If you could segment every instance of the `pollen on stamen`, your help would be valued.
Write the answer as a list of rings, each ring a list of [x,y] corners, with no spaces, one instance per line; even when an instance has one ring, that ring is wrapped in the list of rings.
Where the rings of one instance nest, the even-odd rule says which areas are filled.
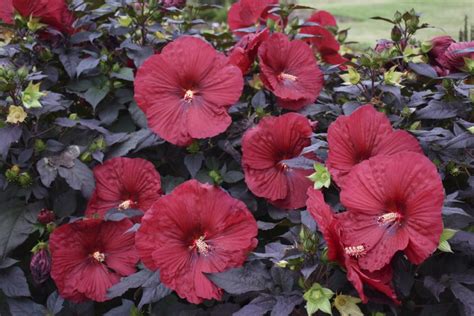
[[[358,258],[364,255],[366,251],[365,247],[363,245],[359,245],[357,246],[353,246],[345,247],[344,250],[346,254],[353,257]]]
[[[200,238],[194,241],[194,245],[197,249],[198,253],[202,254],[203,255],[207,255],[209,252],[210,246],[204,241],[205,237],[206,236],[201,236]],[[192,246],[189,248],[193,248],[193,246]]]
[[[194,94],[195,93],[191,90],[186,90],[184,97],[184,100],[189,103],[193,100]]]
[[[118,209],[120,210],[124,210],[132,208],[136,203],[134,201],[130,200],[125,200],[127,201],[123,201],[120,205],[119,203]]]
[[[105,254],[98,251],[97,251],[93,253],[92,256],[95,260],[101,263],[105,261]]]
[[[397,222],[401,219],[401,215],[397,212],[389,212],[391,213],[386,213],[382,215],[377,217],[377,222],[382,225]]]
[[[297,77],[293,75],[285,73],[281,73],[279,76],[280,79],[282,80],[286,80],[293,81],[293,82],[297,80]]]

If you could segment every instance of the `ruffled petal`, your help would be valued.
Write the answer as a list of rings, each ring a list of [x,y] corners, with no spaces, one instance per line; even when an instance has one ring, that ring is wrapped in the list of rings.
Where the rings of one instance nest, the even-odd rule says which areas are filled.
[[[290,41],[287,36],[281,33],[275,33],[259,47],[259,56],[262,80],[268,89],[272,91],[277,97],[288,101],[292,100],[294,101],[311,100],[309,103],[315,100],[321,91],[323,84],[323,75],[318,66],[309,46],[303,42],[298,40]]]
[[[190,180],[180,185],[170,194],[159,199],[145,215],[136,236],[136,245],[145,265],[154,270],[159,269],[162,282],[170,288],[175,290],[180,297],[185,298],[190,302],[197,304],[206,299],[219,299],[222,291],[209,281],[203,272],[221,272],[227,269],[242,265],[247,255],[256,245],[257,225],[253,217],[244,204],[218,188],[210,185],[201,184],[195,180]],[[204,249],[202,244],[198,245],[197,241],[206,245]]]
[[[366,104],[355,111],[349,116],[340,116],[335,122],[331,124],[328,130],[328,139],[329,149],[328,158],[326,163],[334,179],[339,186],[343,185],[346,177],[355,165],[371,157],[378,155],[391,155],[403,151],[408,151],[421,152],[421,148],[417,143],[416,139],[404,131],[393,131],[390,123],[385,115],[376,111],[371,104]]]
[[[241,72],[222,55],[217,52],[210,44],[198,38],[187,36],[183,36],[164,47],[161,54],[150,57],[138,71],[135,82],[135,98],[139,106],[146,114],[150,128],[166,140],[176,145],[185,146],[189,144],[194,137],[199,138],[213,137],[224,131],[230,125],[230,118],[226,112],[227,108],[239,100],[243,87],[243,80]]]
[[[90,216],[96,214],[103,216],[112,208],[116,208],[125,201],[130,200],[135,204],[132,207],[146,212],[151,205],[161,196],[161,184],[160,175],[149,161],[139,158],[129,158],[119,157],[108,160],[103,164],[94,168],[94,175],[96,182],[96,187],[92,197],[89,202],[86,215]]]

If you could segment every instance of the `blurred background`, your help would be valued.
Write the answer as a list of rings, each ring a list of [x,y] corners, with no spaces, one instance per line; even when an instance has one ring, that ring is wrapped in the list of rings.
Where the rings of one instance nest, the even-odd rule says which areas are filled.
[[[432,25],[434,28],[419,31],[418,37],[422,40],[428,39],[436,35],[450,35],[457,40],[459,40],[460,31],[464,32],[465,27],[464,22],[466,15],[468,19],[467,29],[469,34],[474,26],[474,0],[419,0],[411,1],[389,0],[297,0],[298,3],[329,11],[337,17],[340,29],[350,28],[348,40],[360,42],[364,46],[372,46],[375,41],[382,38],[387,38],[390,34],[390,25],[383,21],[372,20],[370,17],[377,16],[387,17],[391,18],[397,10],[403,12],[414,8],[416,12],[421,14],[421,21]]]
[[[474,0],[415,0],[411,1],[389,0],[279,0],[310,6],[317,9],[326,10],[335,15],[339,23],[339,30],[350,28],[348,41],[357,41],[361,47],[374,46],[376,40],[389,37],[391,28],[389,24],[383,21],[369,19],[375,16],[379,16],[391,18],[396,11],[404,12],[413,8],[421,15],[421,22],[430,24],[434,27],[417,32],[419,40],[426,40],[436,35],[449,35],[458,40],[470,40],[471,34],[474,38]],[[218,4],[227,7],[237,0],[190,0],[193,2]],[[218,13],[218,20],[226,20],[226,10]],[[311,10],[298,10],[302,18],[310,14]],[[464,34],[467,28],[467,39]],[[464,33],[460,39],[460,32]],[[468,22],[464,23],[467,17]]]

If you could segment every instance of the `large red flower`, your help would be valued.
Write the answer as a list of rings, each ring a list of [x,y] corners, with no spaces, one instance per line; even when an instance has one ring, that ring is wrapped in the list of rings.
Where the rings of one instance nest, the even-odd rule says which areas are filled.
[[[102,217],[111,209],[137,209],[146,212],[150,207],[161,195],[161,183],[159,174],[151,162],[138,158],[114,158],[106,161],[104,164],[94,168],[94,175],[96,182],[95,190],[92,197],[89,202],[86,212],[88,216],[98,215]]]
[[[269,36],[269,31],[266,27],[265,29],[257,33],[251,33],[244,36],[234,45],[229,54],[229,62],[237,66],[241,69],[242,73],[245,74],[249,71],[256,58],[258,51],[258,49],[263,41],[265,41]]]
[[[420,264],[436,250],[443,227],[441,213],[444,197],[442,182],[434,164],[423,155],[411,152],[403,152],[390,156],[377,156],[363,162],[354,168],[345,181],[341,193],[341,202],[347,209],[347,215],[344,219],[344,226],[347,233],[343,242],[348,245],[363,248],[365,254],[358,258],[359,265],[364,269],[371,271],[376,271],[387,265],[397,251],[403,251],[410,261],[416,264]]]
[[[204,273],[218,273],[243,264],[249,252],[256,247],[257,223],[243,202],[235,199],[218,187],[200,183],[195,180],[190,180],[176,187],[172,193],[159,199],[143,217],[141,226],[136,235],[136,245],[143,263],[151,270],[159,269],[162,282],[170,288],[176,291],[179,296],[195,304],[207,299],[220,299],[222,291],[206,277]]]
[[[228,108],[239,100],[243,87],[243,80],[241,71],[236,66],[229,64],[227,58],[218,52],[208,43],[201,39],[189,36],[183,36],[166,46],[161,53],[151,57],[139,68],[135,81],[135,98],[139,106],[146,114],[149,127],[164,139],[174,144],[182,146],[188,145],[195,138],[205,138],[215,136],[225,131],[231,122],[231,118],[227,112]]]
[[[270,6],[274,4],[278,4],[278,0],[240,0],[232,5],[228,13],[228,24],[233,33],[240,36],[247,34],[246,32],[241,32],[236,30],[251,27],[264,22],[261,15],[266,16],[265,12]]]
[[[405,131],[399,130],[393,130],[389,120],[385,115],[376,111],[372,105],[368,104],[361,107],[348,116],[339,116],[337,120],[329,126],[328,135],[329,152],[326,164],[337,184],[342,185],[346,177],[355,165],[371,157],[378,155],[391,155],[399,152],[408,151],[423,153],[417,139]]]
[[[334,17],[329,12],[321,10],[312,15],[307,21],[319,25],[310,25],[301,28],[300,33],[313,36],[307,39],[309,43],[311,43],[316,52],[320,54],[322,60],[329,64],[338,65],[347,62],[348,60],[339,54],[340,45],[331,31],[328,30],[327,27],[336,27],[337,23]]]
[[[465,66],[465,59],[470,59],[474,60],[474,41],[469,41],[471,42],[466,42],[452,43],[445,52],[446,56],[446,62],[452,71],[463,70]]]
[[[439,75],[447,75],[449,72],[449,68],[450,68],[448,64],[446,55],[446,51],[451,44],[455,42],[450,36],[437,36],[432,39],[431,42],[432,47],[428,54],[430,60],[430,64],[432,64],[436,70]]]
[[[370,272],[361,268],[358,263],[357,259],[364,254],[360,252],[361,248],[354,247],[352,243],[345,243],[345,231],[339,219],[339,214],[335,215],[324,201],[324,197],[320,191],[309,188],[308,193],[307,208],[310,213],[317,223],[318,227],[327,243],[328,251],[328,259],[338,263],[347,270],[347,278],[354,286],[363,302],[367,303],[368,300],[363,290],[364,284],[370,285],[375,289],[383,293],[393,300],[397,305],[399,302],[391,285],[392,273],[391,265],[387,265],[378,271]]]
[[[52,267],[51,276],[55,282],[62,297],[77,303],[89,299],[101,302],[107,300],[107,290],[113,285],[119,282],[120,278],[132,274],[136,271],[136,264],[139,260],[134,244],[134,232],[127,232],[132,226],[132,222],[128,220],[123,220],[119,222],[108,222],[97,219],[85,219],[60,226],[51,234],[49,245],[52,258]]]
[[[267,117],[262,119],[257,126],[246,131],[242,140],[242,162],[245,175],[245,180],[250,190],[257,196],[265,198],[274,205],[287,209],[295,209],[305,206],[307,188],[313,184],[307,177],[314,171],[308,169],[289,167],[285,160],[301,157],[303,149],[311,144],[312,127],[310,121],[302,115],[294,113],[288,113],[278,117]]]
[[[2,22],[8,24],[12,24],[13,22],[13,13],[14,9],[13,7],[12,0],[5,0],[0,6],[0,22]]]
[[[71,34],[75,31],[72,25],[74,21],[74,17],[71,11],[69,11],[67,4],[64,0],[14,0],[12,1],[14,9],[21,15],[26,18],[32,17],[39,18],[40,22],[53,27],[64,33]]]
[[[302,41],[298,40],[290,41],[286,35],[281,33],[273,33],[260,47],[258,53],[261,72],[260,76],[267,89],[271,91],[277,96],[279,105],[283,108],[294,110],[298,110],[315,101],[319,94],[323,86],[324,81],[323,74],[319,68],[310,47]]]

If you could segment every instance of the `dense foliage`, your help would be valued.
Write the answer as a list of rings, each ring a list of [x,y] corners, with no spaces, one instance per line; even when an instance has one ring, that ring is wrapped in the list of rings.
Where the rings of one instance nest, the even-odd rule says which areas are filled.
[[[362,315],[474,315],[474,42],[456,42],[446,35],[423,43],[416,40],[416,31],[428,27],[416,12],[397,13],[392,17],[374,17],[386,21],[388,38],[363,51],[351,50],[349,30],[339,30],[331,13],[275,0],[240,0],[228,10],[228,23],[212,22],[221,7],[176,0],[107,0],[103,2],[82,0],[2,0],[0,11],[0,315],[293,315],[319,314]],[[300,16],[304,10],[312,16],[305,21]]]

